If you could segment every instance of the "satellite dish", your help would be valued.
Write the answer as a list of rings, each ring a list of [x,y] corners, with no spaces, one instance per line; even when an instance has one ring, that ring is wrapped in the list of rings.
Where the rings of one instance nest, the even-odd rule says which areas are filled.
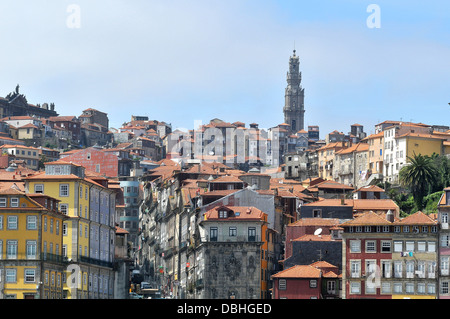
[[[322,229],[321,228],[317,228],[319,229],[315,230],[314,235],[318,236],[319,235],[322,233]]]

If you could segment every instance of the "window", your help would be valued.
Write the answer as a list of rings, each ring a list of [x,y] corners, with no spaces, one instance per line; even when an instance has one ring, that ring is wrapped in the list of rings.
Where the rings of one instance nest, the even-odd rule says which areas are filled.
[[[278,289],[281,290],[286,290],[286,279],[279,279],[278,284]]]
[[[0,197],[0,207],[6,207],[7,205],[7,198],[5,197]]]
[[[414,242],[412,241],[406,241],[406,251],[409,252],[413,252],[414,250]]]
[[[218,231],[217,227],[211,227],[210,230],[210,241],[217,241],[218,237]]]
[[[414,261],[407,261],[406,264],[406,278],[414,278]]]
[[[417,274],[419,278],[425,278],[426,274],[426,265],[425,261],[418,261],[417,265],[417,269],[416,274]]]
[[[449,247],[449,242],[450,236],[448,235],[441,235],[441,247]]]
[[[390,294],[391,292],[391,286],[390,282],[383,282],[381,286],[381,293],[384,294]]]
[[[386,261],[381,261],[381,270],[383,278],[391,278],[391,268],[392,266],[391,261],[388,261],[384,260]]]
[[[44,193],[44,184],[35,184],[34,187],[34,192],[37,193]]]
[[[435,283],[428,283],[427,286],[427,293],[429,294],[433,294],[433,296],[436,292],[436,288]]]
[[[428,278],[435,278],[436,268],[436,262],[434,261],[429,261],[427,264],[427,268]]]
[[[366,252],[369,253],[375,253],[376,251],[376,242],[374,241],[366,241]]]
[[[406,282],[405,287],[405,292],[409,294],[413,294],[414,292],[414,283]]]
[[[440,267],[441,269],[441,275],[449,275],[449,257],[447,256],[442,256],[441,259]]]
[[[25,269],[24,278],[24,282],[27,283],[31,283],[35,282],[36,274],[36,273],[35,269]]]
[[[37,216],[27,216],[27,230],[36,230],[37,228]]]
[[[321,218],[322,214],[322,210],[320,209],[314,209],[313,212],[313,217],[316,218]]]
[[[435,252],[436,250],[436,243],[434,242],[428,242],[428,252]]]
[[[226,218],[228,217],[227,212],[226,210],[220,210],[219,213],[219,218]]]
[[[249,227],[248,230],[248,241],[254,242],[255,240],[256,242],[256,228],[254,227]]]
[[[310,288],[317,288],[317,280],[313,279],[314,280],[310,280]]]
[[[360,282],[351,282],[350,285],[350,294],[359,294],[361,290],[360,287]]]
[[[67,215],[68,213],[68,204],[60,204],[59,207],[62,214]]]
[[[229,227],[229,235],[230,237],[234,237],[237,236],[237,231],[236,227]]]
[[[15,283],[17,280],[17,270],[15,269],[6,269],[6,279],[5,279],[7,283]]]
[[[361,252],[361,241],[359,240],[350,240],[350,252],[353,253],[357,253]]]
[[[400,283],[396,282],[396,284],[395,282],[393,286],[394,288],[394,293],[398,294],[401,293],[402,293],[402,283]]]
[[[400,261],[394,261],[394,277],[397,278],[402,278],[402,262]]]
[[[426,290],[425,285],[425,283],[418,283],[417,286],[417,292],[420,294],[425,294]]]
[[[419,241],[417,244],[417,251],[420,252],[425,252],[426,250],[426,242],[424,241]]]
[[[7,219],[7,229],[10,230],[17,230],[18,228],[18,217],[16,216],[8,216]]]
[[[11,207],[19,207],[19,199],[17,197],[13,197],[10,199],[10,203]]]
[[[8,240],[7,243],[7,259],[16,259],[17,257],[17,250],[18,244],[17,240]]]
[[[69,195],[69,185],[67,184],[60,184],[60,188],[59,195],[62,197],[68,197]]]
[[[376,292],[376,285],[369,280],[366,281],[365,292],[367,294],[375,294]]]
[[[361,269],[361,261],[357,260],[358,261],[353,260],[350,265],[351,267],[351,278],[358,278],[360,277]]]
[[[394,252],[402,252],[403,250],[403,242],[401,241],[394,241]]]
[[[381,252],[386,253],[390,253],[391,251],[391,242],[389,241],[382,241],[381,244]]]

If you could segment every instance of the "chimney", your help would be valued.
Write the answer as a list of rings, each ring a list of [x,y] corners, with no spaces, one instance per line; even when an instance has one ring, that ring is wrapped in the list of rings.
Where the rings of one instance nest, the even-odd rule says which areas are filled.
[[[393,221],[394,223],[394,215],[392,211],[390,210],[389,209],[386,215],[386,220],[392,223]]]
[[[345,199],[343,194],[341,197],[341,205],[345,205]]]

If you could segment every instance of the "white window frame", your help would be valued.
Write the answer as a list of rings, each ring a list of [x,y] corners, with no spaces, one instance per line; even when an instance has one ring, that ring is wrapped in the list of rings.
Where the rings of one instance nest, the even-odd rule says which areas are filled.
[[[27,230],[37,230],[37,216],[33,215],[29,215],[28,217],[27,215]]]
[[[11,197],[10,200],[10,207],[15,208],[19,207],[19,198],[17,197]]]
[[[360,278],[361,276],[361,260],[350,260],[350,277],[353,278]]]
[[[59,196],[62,197],[69,197],[70,193],[69,191],[70,189],[69,184],[65,183],[63,183],[59,185]],[[68,189],[63,189],[66,188]]]
[[[17,230],[18,228],[18,216],[14,215],[11,215],[7,216],[7,229],[10,230]]]
[[[350,253],[360,253],[361,251],[361,240],[351,240],[349,241],[350,249]]]
[[[376,253],[376,241],[374,240],[366,240],[365,243],[365,252],[368,253]]]
[[[361,292],[361,283],[358,281],[351,281],[350,283],[349,294],[360,294]]]
[[[44,193],[44,184],[35,184],[34,187],[34,192],[37,193]]]

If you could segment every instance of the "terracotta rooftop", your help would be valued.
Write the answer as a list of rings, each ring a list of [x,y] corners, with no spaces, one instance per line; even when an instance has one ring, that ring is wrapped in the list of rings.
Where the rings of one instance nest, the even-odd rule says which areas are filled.
[[[286,226],[289,226],[287,227],[304,226],[331,226],[338,225],[339,223],[339,219],[333,218],[302,218],[298,220]]]
[[[254,207],[244,206],[219,206],[210,210],[205,213],[205,220],[221,220],[225,221],[234,220],[263,220],[266,214],[260,210]],[[219,217],[219,210],[224,209],[233,212],[232,216],[224,219]]]
[[[313,266],[309,265],[296,265],[294,266],[289,268],[281,271],[276,274],[271,277],[273,278],[320,278],[321,274],[321,270]]]
[[[331,236],[332,235],[315,235],[307,234],[293,240],[294,241],[332,241]]]

